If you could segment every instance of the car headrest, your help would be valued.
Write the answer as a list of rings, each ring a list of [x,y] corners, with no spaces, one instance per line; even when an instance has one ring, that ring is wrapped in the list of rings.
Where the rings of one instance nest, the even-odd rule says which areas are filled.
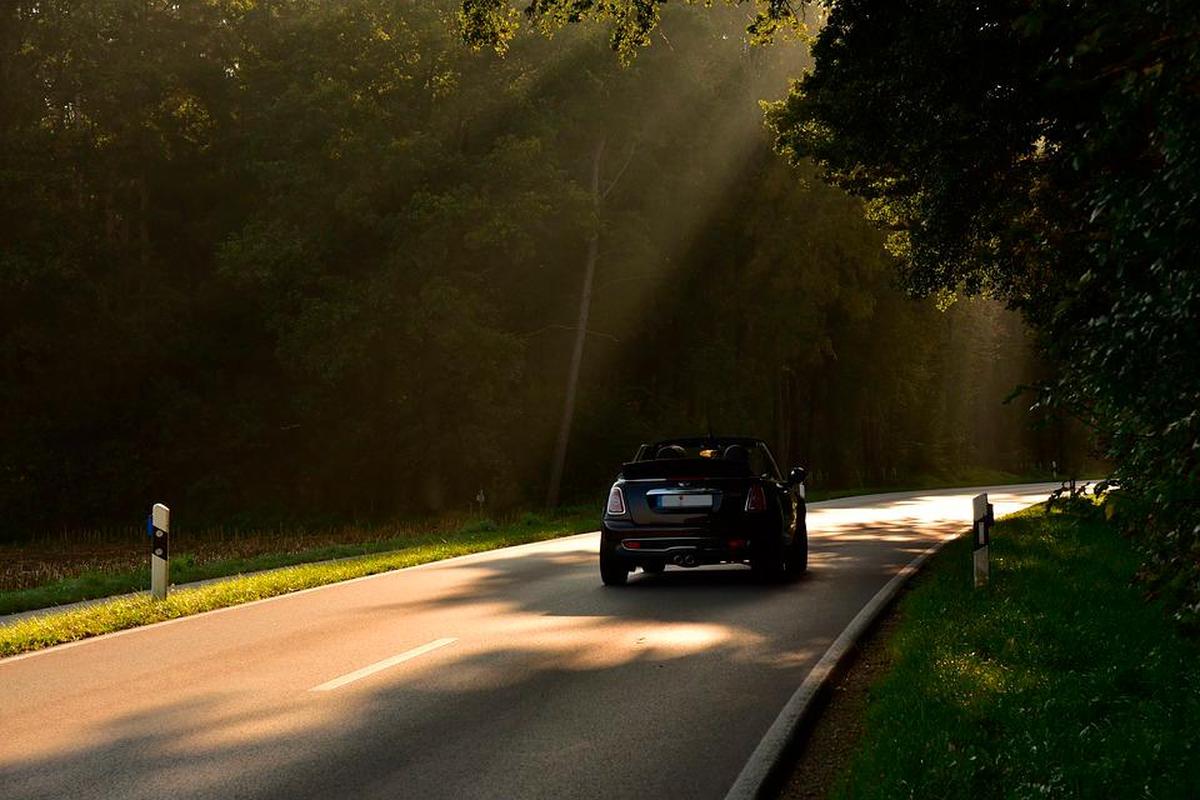
[[[738,444],[731,444],[723,451],[723,459],[736,463],[745,464],[749,464],[749,451],[745,446]]]

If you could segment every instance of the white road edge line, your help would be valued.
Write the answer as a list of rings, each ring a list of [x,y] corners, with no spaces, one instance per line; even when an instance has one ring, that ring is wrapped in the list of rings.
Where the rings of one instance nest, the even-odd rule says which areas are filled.
[[[387,571],[380,572],[267,597],[256,600],[124,629],[0,658],[0,666],[73,648],[194,620],[200,620],[216,615],[233,612],[312,593],[409,572],[444,568],[505,557],[513,552],[600,535],[598,530],[516,545],[510,547],[476,552]],[[220,580],[234,580],[245,575],[232,575]],[[315,565],[327,562],[311,562]]]
[[[323,692],[332,691],[391,667],[456,642],[457,638],[443,638],[409,650],[333,679],[310,689],[309,692]]]
[[[726,800],[749,800],[760,797],[799,726],[811,709],[820,689],[833,671],[912,574],[930,557],[948,543],[962,534],[956,534],[941,540],[929,547],[898,572],[858,613],[827,650],[786,704],[753,752],[726,795]]]

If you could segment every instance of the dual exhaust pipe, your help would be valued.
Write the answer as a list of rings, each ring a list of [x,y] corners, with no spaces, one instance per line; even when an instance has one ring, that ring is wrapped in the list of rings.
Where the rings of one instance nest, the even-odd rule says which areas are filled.
[[[671,558],[671,563],[678,566],[687,567],[695,567],[699,565],[695,555],[690,553],[676,555]]]

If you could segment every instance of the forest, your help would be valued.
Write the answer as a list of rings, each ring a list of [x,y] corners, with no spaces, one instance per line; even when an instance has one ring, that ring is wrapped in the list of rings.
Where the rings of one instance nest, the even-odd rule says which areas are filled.
[[[866,216],[884,234],[902,286],[911,297],[986,297],[1020,313],[1054,372],[1036,384],[1037,409],[1056,409],[1086,428],[1109,473],[1096,489],[1118,488],[1106,511],[1142,549],[1148,596],[1166,598],[1181,622],[1200,625],[1200,213],[1200,5],[1162,0],[932,2],[914,5],[861,0],[802,2],[732,0],[732,6],[748,11],[747,40],[770,42],[797,35],[811,40],[813,63],[767,111],[778,152],[862,201]],[[572,23],[603,23],[616,59],[633,62],[660,37],[662,4],[653,0],[536,0],[517,10],[503,0],[463,0],[464,35],[474,46],[503,53],[526,24],[547,34]]]
[[[14,0],[0,6],[0,536],[137,521],[152,501],[167,502],[191,523],[366,519],[468,507],[481,489],[498,509],[596,498],[640,442],[659,436],[712,432],[763,436],[785,464],[805,464],[818,488],[901,486],[939,476],[1079,472],[1086,453],[1079,435],[1023,388],[1051,382],[1065,354],[1040,349],[1024,318],[1003,296],[904,291],[905,258],[854,186],[822,180],[821,158],[778,156],[780,119],[791,80],[812,67],[807,39],[778,35],[770,48],[749,45],[745,7],[657,6],[637,58],[619,58],[604,14],[482,48],[489,18],[450,0],[203,0]],[[561,491],[550,485],[586,277],[588,313]]]

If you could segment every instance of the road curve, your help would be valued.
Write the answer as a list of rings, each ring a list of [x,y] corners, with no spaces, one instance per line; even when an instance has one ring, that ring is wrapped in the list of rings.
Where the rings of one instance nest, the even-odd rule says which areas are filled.
[[[661,576],[635,575],[624,589],[603,588],[598,577],[595,533],[479,554],[302,592],[0,661],[0,798],[163,797],[609,798],[654,795],[721,798],[796,687],[854,615],[898,570],[933,543],[968,528],[972,495],[987,490],[1001,515],[1042,500],[1055,485],[1040,484],[873,495],[810,505],[810,574],[796,584],[757,586],[746,568],[670,569]]]

